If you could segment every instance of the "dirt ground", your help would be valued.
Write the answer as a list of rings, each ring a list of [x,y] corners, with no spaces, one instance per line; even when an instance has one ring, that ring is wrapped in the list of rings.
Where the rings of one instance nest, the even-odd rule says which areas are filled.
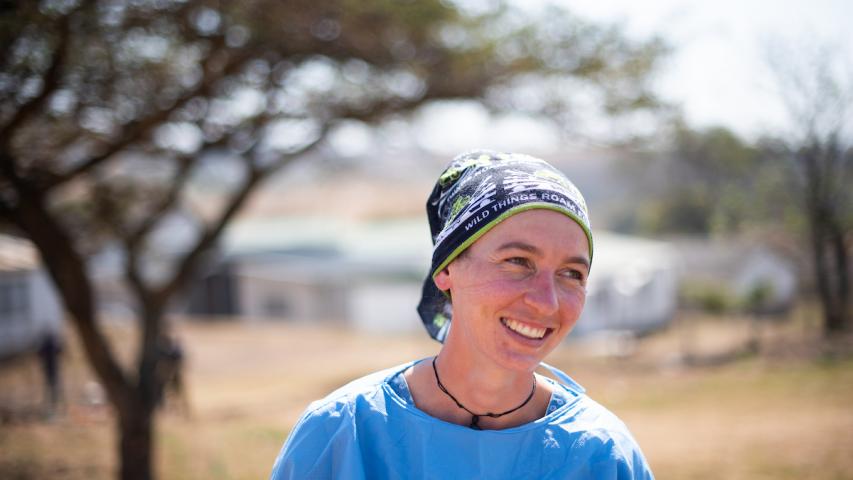
[[[821,343],[816,327],[799,315],[784,323],[751,324],[743,318],[717,319],[685,314],[668,330],[639,339],[611,336],[566,343],[548,359],[584,385],[591,396],[617,413],[632,429],[659,479],[853,479],[853,350],[848,339]],[[187,360],[183,395],[171,394],[157,424],[157,470],[163,479],[266,479],[274,459],[295,420],[309,401],[364,373],[435,353],[439,347],[425,336],[375,336],[337,329],[278,323],[179,323],[176,330],[184,345]],[[0,479],[106,479],[115,477],[116,461],[112,415],[72,335],[63,355],[64,403],[58,415],[44,415],[42,382],[35,358],[21,358],[0,364]],[[133,333],[129,325],[115,323],[109,328],[121,357],[132,359]],[[750,348],[750,339],[756,339],[758,348]]]

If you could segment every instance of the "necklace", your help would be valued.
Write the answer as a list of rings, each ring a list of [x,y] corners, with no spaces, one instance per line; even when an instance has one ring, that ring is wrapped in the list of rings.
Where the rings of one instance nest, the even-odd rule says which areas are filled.
[[[476,430],[482,430],[478,424],[480,417],[486,416],[492,418],[498,418],[514,412],[528,404],[535,394],[536,388],[536,381],[534,376],[533,388],[527,398],[519,405],[511,409],[501,413],[492,413],[476,414],[463,405],[450,393],[442,383],[437,372],[436,361],[437,357],[433,357],[432,361],[432,365],[438,387],[445,394],[460,408],[472,415],[472,419],[469,427]]]

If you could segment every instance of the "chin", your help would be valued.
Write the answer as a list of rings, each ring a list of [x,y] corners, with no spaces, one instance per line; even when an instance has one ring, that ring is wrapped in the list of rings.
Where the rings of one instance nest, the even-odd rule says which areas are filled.
[[[523,372],[531,372],[535,370],[546,356],[547,354],[534,355],[511,351],[505,351],[500,353],[497,362],[500,366],[508,370]]]
[[[538,368],[539,364],[549,356],[560,344],[564,340],[568,333],[557,330],[551,333],[552,337],[545,344],[541,345],[537,348],[530,350],[521,345],[511,343],[505,344],[500,346],[496,356],[497,362],[503,367],[511,370],[520,371],[532,371]]]

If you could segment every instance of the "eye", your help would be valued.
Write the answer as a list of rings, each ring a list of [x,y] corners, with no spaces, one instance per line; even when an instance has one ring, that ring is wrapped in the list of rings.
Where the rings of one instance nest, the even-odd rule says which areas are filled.
[[[531,267],[531,262],[527,258],[521,257],[510,257],[505,260],[505,262],[511,265],[523,267]]]
[[[569,268],[571,269],[566,269],[560,272],[560,275],[564,278],[576,280],[583,282],[585,279],[585,274],[581,270],[575,269]]]

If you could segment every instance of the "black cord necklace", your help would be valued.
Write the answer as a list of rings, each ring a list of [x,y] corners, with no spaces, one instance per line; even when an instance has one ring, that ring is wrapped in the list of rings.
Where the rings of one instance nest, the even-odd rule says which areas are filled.
[[[437,372],[436,361],[437,357],[433,357],[432,361],[432,365],[438,387],[444,393],[460,408],[472,415],[472,419],[469,427],[476,430],[481,430],[478,424],[480,417],[486,416],[492,418],[497,418],[514,412],[520,409],[530,402],[534,395],[536,390],[536,380],[534,376],[533,386],[529,395],[524,401],[524,402],[514,408],[501,413],[491,413],[477,414],[473,412],[460,403],[446,388],[442,383]]]

